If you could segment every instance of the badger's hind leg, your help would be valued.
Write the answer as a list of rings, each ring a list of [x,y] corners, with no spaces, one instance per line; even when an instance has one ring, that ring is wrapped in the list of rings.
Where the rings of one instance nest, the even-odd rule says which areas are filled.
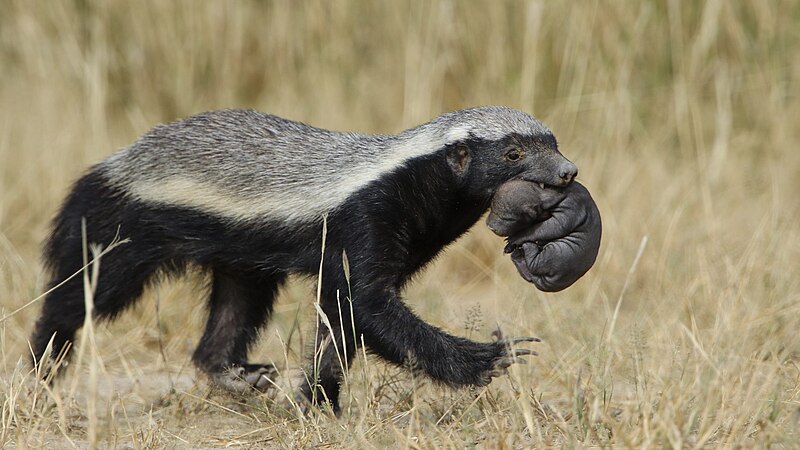
[[[97,286],[93,296],[95,317],[99,319],[113,319],[122,311],[134,304],[141,295],[146,284],[153,278],[161,262],[161,257],[150,249],[138,245],[132,241],[121,245],[102,258]],[[85,314],[85,287],[82,275],[75,276],[46,296],[40,317],[37,321],[31,343],[35,366],[44,364],[45,372],[49,371],[49,363],[42,360],[52,339],[50,361],[67,351],[77,332],[83,325]],[[77,237],[69,237],[54,245],[50,257],[50,263],[55,268],[49,287],[56,286],[71,276],[82,266],[81,253],[81,239]]]
[[[67,350],[85,319],[85,287],[82,274],[77,273],[84,265],[83,257],[84,245],[97,244],[108,246],[116,236],[129,239],[103,256],[100,261],[98,282],[93,297],[95,316],[100,319],[112,319],[138,299],[144,288],[167,258],[158,236],[141,225],[142,206],[126,200],[124,195],[109,184],[101,173],[94,171],[87,174],[77,182],[54,221],[52,232],[45,246],[44,259],[51,273],[51,279],[47,287],[52,288],[64,282],[46,296],[31,342],[34,364],[46,374],[51,366],[43,360],[52,339],[51,360]]]
[[[248,350],[269,318],[278,289],[286,277],[285,274],[261,275],[253,275],[235,274],[228,270],[214,269],[213,275],[212,289],[209,308],[209,315],[205,331],[193,356],[194,363],[208,375],[215,384],[232,391],[242,393],[254,390],[267,390],[276,374],[275,368],[268,364],[251,364],[247,362]]]

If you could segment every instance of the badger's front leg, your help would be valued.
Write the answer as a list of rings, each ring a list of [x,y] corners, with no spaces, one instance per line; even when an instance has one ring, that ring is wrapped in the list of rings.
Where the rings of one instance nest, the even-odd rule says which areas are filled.
[[[367,346],[382,357],[396,364],[408,364],[439,382],[453,387],[473,385],[482,386],[489,384],[492,378],[504,374],[510,364],[527,362],[519,357],[537,354],[529,349],[514,349],[514,345],[523,342],[539,342],[538,338],[505,338],[498,332],[494,333],[496,338],[493,342],[477,342],[464,338],[451,335],[421,320],[405,305],[394,289],[390,289],[368,295],[355,295],[354,310],[359,333],[363,334]]]
[[[363,338],[369,349],[383,358],[398,365],[411,365],[413,369],[426,374],[440,383],[455,387],[472,385],[481,386],[489,384],[493,378],[505,374],[509,365],[526,362],[519,356],[536,355],[534,351],[512,347],[520,342],[537,342],[538,338],[505,338],[497,331],[492,342],[478,342],[451,335],[421,320],[403,302],[395,288],[387,287],[392,282],[379,276],[378,272],[393,274],[393,270],[380,270],[360,264],[353,269],[352,285],[342,276],[343,270],[340,264],[325,264],[320,305],[325,317],[320,319],[314,355],[306,370],[306,380],[302,383],[298,399],[302,408],[327,402],[335,414],[340,412],[339,394],[343,376]],[[357,257],[359,262],[370,262],[369,259]],[[352,303],[346,296],[352,291]]]

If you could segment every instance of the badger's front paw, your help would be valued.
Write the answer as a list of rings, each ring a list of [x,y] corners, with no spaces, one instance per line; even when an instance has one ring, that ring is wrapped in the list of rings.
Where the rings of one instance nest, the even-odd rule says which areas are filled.
[[[499,377],[508,374],[508,368],[513,364],[527,364],[527,361],[520,356],[538,356],[538,353],[532,350],[519,348],[513,348],[514,345],[524,342],[541,342],[540,338],[532,337],[523,337],[505,338],[499,328],[491,334],[495,340],[494,344],[499,348],[499,354],[492,362],[490,368],[483,373],[481,377],[481,385],[488,385],[494,377]]]
[[[272,364],[238,364],[219,372],[210,375],[213,382],[217,385],[232,392],[241,393],[246,393],[254,390],[263,392],[272,387],[278,374],[277,370]]]

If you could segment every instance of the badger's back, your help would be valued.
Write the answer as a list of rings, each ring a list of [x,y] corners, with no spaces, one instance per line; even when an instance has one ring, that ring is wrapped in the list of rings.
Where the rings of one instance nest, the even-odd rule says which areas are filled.
[[[130,146],[111,156],[95,168],[110,182],[134,198],[144,202],[193,208],[224,217],[247,220],[266,216],[288,220],[302,220],[315,219],[339,205],[351,194],[383,173],[394,169],[405,160],[429,151],[431,142],[421,142],[417,145],[400,145],[397,136],[374,136],[329,131],[252,110],[224,110],[200,114],[169,124],[156,127]]]
[[[271,218],[291,222],[317,220],[343,203],[348,197],[385,174],[399,169],[409,160],[431,154],[450,142],[469,136],[492,139],[514,132],[523,134],[547,131],[540,123],[525,113],[504,107],[482,107],[445,114],[427,123],[395,135],[369,135],[329,131],[252,110],[225,110],[202,113],[173,123],[157,126],[137,141],[96,166],[95,171],[132,198],[147,203],[186,207],[227,218],[241,220]]]

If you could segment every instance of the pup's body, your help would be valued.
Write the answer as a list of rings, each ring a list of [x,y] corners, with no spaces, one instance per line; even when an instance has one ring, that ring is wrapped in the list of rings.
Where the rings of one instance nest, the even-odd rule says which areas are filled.
[[[81,268],[81,218],[86,218],[88,242],[107,244],[116,234],[131,240],[103,257],[95,303],[97,317],[112,318],[134,302],[158,273],[176,273],[191,262],[213,272],[208,324],[192,359],[218,383],[234,390],[265,387],[269,366],[247,363],[247,349],[269,317],[277,289],[290,273],[317,274],[322,257],[322,307],[334,330],[335,345],[326,345],[315,381],[303,391],[308,400],[327,398],[337,410],[342,360],[353,358],[355,347],[347,292],[352,292],[355,329],[372,351],[397,364],[409,361],[439,382],[455,386],[486,383],[513,360],[505,342],[479,343],[446,334],[422,321],[402,303],[399,294],[410,277],[478,220],[488,206],[495,189],[509,179],[519,177],[551,185],[567,185],[576,173],[575,166],[559,154],[552,134],[531,116],[508,108],[488,107],[450,113],[397,135],[377,136],[332,132],[253,111],[231,110],[205,113],[153,129],[135,143],[97,165],[78,181],[58,214],[44,255],[52,274],[51,287]],[[84,321],[83,284],[75,278],[47,297],[32,342],[37,360],[42,357],[53,334],[53,355],[62,351]],[[321,256],[322,218],[328,220],[325,253]],[[348,256],[351,276],[348,286],[342,263],[343,250]],[[332,339],[323,333],[319,345]]]
[[[595,262],[599,249],[602,232],[602,224],[599,211],[587,189],[576,181],[563,189],[543,188],[534,183],[521,180],[512,180],[499,187],[491,203],[491,212],[487,219],[487,226],[499,235],[509,237],[506,249],[521,276],[541,290],[549,292],[560,291],[570,286],[587,272]]]

